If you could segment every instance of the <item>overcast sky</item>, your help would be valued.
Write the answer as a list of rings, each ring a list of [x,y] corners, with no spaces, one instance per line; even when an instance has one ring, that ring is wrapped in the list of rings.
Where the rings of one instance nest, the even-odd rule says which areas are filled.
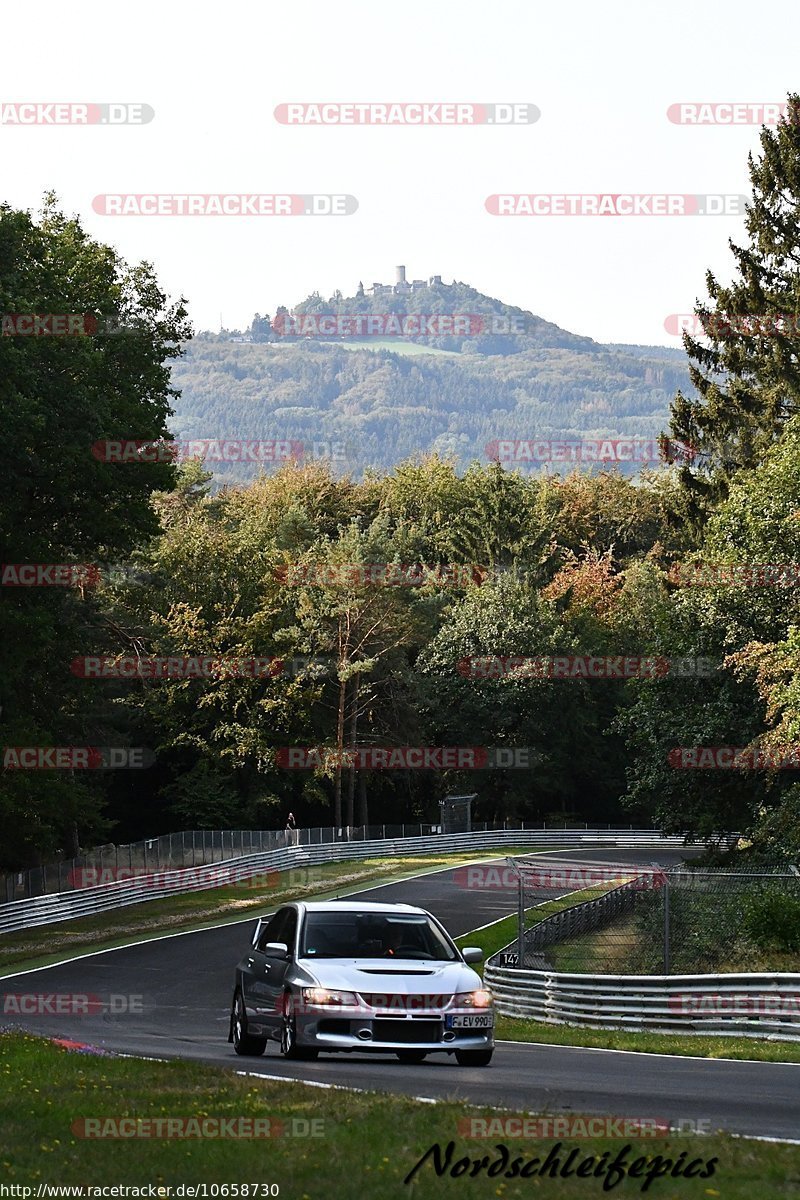
[[[78,6],[42,0],[34,7],[5,5],[2,14],[1,101],[137,102],[153,106],[155,119],[142,126],[0,127],[1,197],[17,207],[37,207],[43,191],[52,187],[94,235],[115,245],[127,260],[150,259],[171,295],[185,294],[196,329],[240,326],[283,303],[291,306],[312,291],[353,293],[359,280],[389,282],[401,262],[412,278],[441,273],[596,340],[680,345],[663,327],[667,315],[691,311],[709,267],[726,279],[732,263],[726,240],[744,235],[741,217],[494,217],[484,204],[492,193],[614,193],[749,194],[746,155],[758,147],[758,126],[685,126],[670,122],[666,109],[678,102],[776,102],[800,87],[800,8],[787,0],[764,9],[742,0],[721,3],[577,0],[565,6],[510,1],[494,6],[472,0],[413,5],[354,0],[345,3],[190,5],[143,0],[126,7],[86,0]],[[303,127],[279,124],[272,113],[281,102],[528,102],[542,111],[538,122],[513,126]],[[112,217],[95,214],[91,202],[99,193],[346,193],[358,198],[358,212],[345,217]]]

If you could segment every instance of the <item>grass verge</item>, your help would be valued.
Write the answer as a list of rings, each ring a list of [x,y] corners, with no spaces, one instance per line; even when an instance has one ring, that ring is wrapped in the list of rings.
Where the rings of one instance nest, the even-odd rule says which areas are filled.
[[[759,1038],[715,1036],[671,1033],[665,1034],[594,1029],[544,1023],[522,1018],[499,1016],[496,1033],[498,1038],[516,1041],[634,1051],[646,1053],[701,1057],[711,1059],[724,1058],[773,1062],[800,1063],[800,1044],[789,1042],[770,1042]]]
[[[721,1196],[728,1200],[751,1200],[752,1196],[796,1197],[800,1171],[800,1147],[740,1140],[725,1135],[630,1138],[514,1138],[485,1125],[489,1137],[470,1137],[474,1118],[508,1118],[510,1114],[448,1101],[432,1105],[397,1096],[321,1090],[304,1085],[235,1076],[227,1070],[186,1062],[150,1062],[72,1054],[45,1041],[18,1034],[0,1034],[0,1115],[4,1184],[29,1187],[34,1197],[38,1184],[81,1185],[84,1197],[92,1186],[121,1184],[170,1188],[189,1185],[237,1184],[222,1195],[262,1199],[264,1184],[277,1184],[284,1200],[352,1200],[352,1196],[433,1198],[491,1194],[507,1200],[539,1194],[551,1200],[580,1200],[603,1193],[603,1177],[542,1177],[536,1174],[549,1153],[557,1155],[560,1170],[574,1149],[573,1170],[590,1155],[597,1170],[622,1151],[629,1165],[638,1160],[639,1177],[627,1178],[612,1190],[618,1196],[640,1195],[656,1156],[684,1169],[698,1159],[697,1176],[656,1179],[648,1194],[666,1200]],[[144,1122],[151,1118],[249,1119],[274,1136],[177,1139],[138,1137],[86,1139],[84,1120],[131,1118]],[[445,1156],[452,1141],[451,1166],[464,1157],[477,1162],[486,1156],[475,1192],[469,1162],[454,1178],[449,1169],[439,1178],[429,1157],[405,1187],[404,1180],[435,1143]],[[486,1169],[500,1159],[499,1143],[508,1147],[510,1160],[539,1158],[528,1178],[487,1177]],[[404,1066],[376,1064],[376,1079]]]

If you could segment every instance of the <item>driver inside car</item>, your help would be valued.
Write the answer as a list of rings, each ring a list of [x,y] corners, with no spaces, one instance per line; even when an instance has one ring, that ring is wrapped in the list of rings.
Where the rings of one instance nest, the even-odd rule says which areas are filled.
[[[412,934],[402,924],[395,922],[390,922],[384,937],[384,956],[396,956],[401,947],[407,948]]]

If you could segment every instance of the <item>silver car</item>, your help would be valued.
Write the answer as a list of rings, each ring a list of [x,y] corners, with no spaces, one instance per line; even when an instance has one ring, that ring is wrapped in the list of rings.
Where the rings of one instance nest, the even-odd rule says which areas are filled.
[[[459,1065],[484,1066],[490,1062],[494,1046],[494,1015],[491,996],[470,964],[483,960],[480,948],[458,949],[439,922],[428,911],[407,905],[328,901],[286,904],[270,919],[258,921],[250,950],[237,965],[228,1039],[240,1055],[262,1055],[269,1040],[277,1040],[286,1059],[315,1059],[320,1051],[394,1053],[402,1062],[417,1063],[433,1052],[455,1054]]]

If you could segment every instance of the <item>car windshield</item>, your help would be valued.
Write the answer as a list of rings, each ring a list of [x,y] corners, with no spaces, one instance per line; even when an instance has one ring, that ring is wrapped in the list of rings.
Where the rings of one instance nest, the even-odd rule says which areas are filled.
[[[444,961],[455,961],[458,957],[454,947],[428,916],[420,915],[399,915],[383,913],[350,911],[336,912],[307,912],[300,951],[300,957],[331,958],[387,958]]]

